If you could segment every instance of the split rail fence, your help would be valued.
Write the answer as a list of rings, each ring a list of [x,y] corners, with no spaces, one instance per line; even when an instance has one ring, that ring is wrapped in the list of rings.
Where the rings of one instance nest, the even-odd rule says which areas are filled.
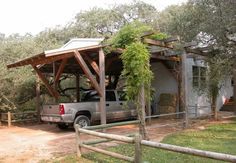
[[[140,123],[137,119],[136,121],[132,121],[113,123],[102,125],[93,126],[84,128],[80,128],[77,124],[75,128],[76,130],[76,140],[77,152],[77,156],[82,157],[81,148],[84,148],[90,150],[110,156],[118,159],[123,160],[130,162],[141,163],[142,161],[142,154],[141,145],[146,146],[154,148],[157,148],[169,151],[180,153],[197,156],[206,158],[210,158],[216,160],[226,161],[231,162],[236,162],[236,156],[227,154],[220,153],[201,150],[195,149],[193,148],[183,147],[175,145],[166,144],[157,142],[145,140],[142,140],[139,134],[132,134],[124,136],[114,134],[98,132],[99,131],[91,131],[94,130],[101,130],[106,129],[111,127],[127,125],[135,124],[139,124]],[[90,145],[93,145],[101,143],[107,142],[111,141],[118,141],[127,143],[134,144],[134,149],[135,153],[133,157],[127,156],[113,152],[96,147]],[[86,134],[102,138],[102,139],[86,141],[85,142],[81,141],[81,134]],[[130,137],[130,136],[134,136],[135,137]]]
[[[10,126],[11,128],[12,123],[20,122],[31,121],[37,121],[37,112],[33,111],[29,111],[27,112],[23,112],[15,113],[9,112],[5,113],[1,113],[1,117],[0,121],[4,123],[7,123],[9,128]]]

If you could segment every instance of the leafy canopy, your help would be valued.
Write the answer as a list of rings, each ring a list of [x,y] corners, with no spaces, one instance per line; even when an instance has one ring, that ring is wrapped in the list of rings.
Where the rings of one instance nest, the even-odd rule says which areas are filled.
[[[140,41],[141,36],[147,31],[150,31],[152,28],[140,22],[136,21],[132,23],[130,23],[121,28],[119,32],[112,38],[112,41],[113,47],[118,48],[124,48],[129,45],[135,42]]]

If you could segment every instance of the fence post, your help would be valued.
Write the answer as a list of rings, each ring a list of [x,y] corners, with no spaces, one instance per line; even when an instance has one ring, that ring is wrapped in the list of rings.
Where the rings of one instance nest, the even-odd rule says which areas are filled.
[[[195,105],[195,113],[196,119],[198,116],[198,107],[196,103]]]
[[[80,140],[80,134],[78,129],[79,127],[78,123],[76,126],[75,124],[76,136],[76,145],[77,153],[77,157],[81,157],[81,153]]]
[[[188,127],[188,122],[189,124],[188,119],[189,119],[188,116],[188,108],[186,106],[187,109],[185,111],[184,117],[184,121],[183,125],[184,123],[183,127],[186,128]]]
[[[8,110],[8,127],[11,127],[11,114]]]
[[[141,163],[142,161],[142,157],[141,142],[141,136],[138,134],[136,134],[134,139],[135,143],[135,158],[134,162],[137,163]]]

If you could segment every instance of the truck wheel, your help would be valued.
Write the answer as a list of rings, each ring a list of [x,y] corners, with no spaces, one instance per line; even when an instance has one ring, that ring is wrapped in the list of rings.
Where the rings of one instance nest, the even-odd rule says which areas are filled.
[[[58,128],[62,130],[64,130],[68,128],[69,126],[65,124],[57,124]]]
[[[85,126],[90,126],[90,121],[88,117],[83,115],[78,115],[80,116],[77,116],[74,122],[74,129],[76,124],[77,124],[82,128],[87,127]]]

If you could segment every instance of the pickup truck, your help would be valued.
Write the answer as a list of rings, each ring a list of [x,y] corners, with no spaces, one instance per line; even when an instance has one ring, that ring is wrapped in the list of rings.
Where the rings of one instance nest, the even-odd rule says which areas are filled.
[[[82,127],[88,126],[100,121],[99,100],[99,96],[96,91],[88,91],[81,100],[81,102],[73,103],[60,103],[56,105],[43,105],[41,113],[41,120],[45,122],[57,124],[60,129],[65,129],[70,126],[74,126],[78,124]],[[106,90],[106,112],[107,122],[111,122],[123,120],[134,119],[138,116],[137,115],[134,104],[130,103],[125,101],[125,93],[122,91],[110,90]],[[125,104],[127,104],[127,107],[124,107]]]

